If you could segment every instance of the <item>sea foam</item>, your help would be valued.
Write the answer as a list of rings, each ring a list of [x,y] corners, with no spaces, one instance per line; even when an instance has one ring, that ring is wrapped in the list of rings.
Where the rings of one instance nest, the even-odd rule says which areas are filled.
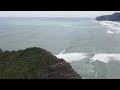
[[[55,56],[58,58],[62,58],[66,60],[67,62],[78,61],[79,61],[88,57],[88,54],[86,53],[67,53],[63,54],[59,54]]]
[[[99,23],[104,26],[108,27],[108,29],[112,30],[112,32],[110,31],[109,30],[106,32],[110,34],[113,33],[111,34],[116,33],[120,33],[120,22],[107,21],[100,21]]]
[[[111,34],[115,33],[111,31],[112,30],[107,30],[107,33]]]
[[[95,54],[94,56],[90,58],[92,61],[97,61],[97,60],[102,62],[107,63],[112,60],[120,61],[120,54]]]
[[[89,60],[92,62],[96,61],[100,61],[106,63],[110,63],[108,62],[112,60],[116,61],[120,61],[120,54],[105,54],[99,53],[99,54],[85,53],[63,53],[65,54],[62,53],[55,56],[58,58],[63,58],[65,61],[69,62],[76,61],[80,61],[87,58]]]

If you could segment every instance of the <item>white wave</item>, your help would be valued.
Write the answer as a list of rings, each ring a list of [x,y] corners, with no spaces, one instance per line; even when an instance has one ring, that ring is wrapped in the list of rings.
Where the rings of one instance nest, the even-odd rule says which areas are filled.
[[[87,53],[64,53],[66,54],[60,54],[55,56],[58,58],[62,58],[68,62],[77,61],[79,61],[88,57],[89,57]]]
[[[120,61],[120,54],[96,54],[91,58],[89,59],[93,61],[91,62],[96,61],[97,61],[97,60],[102,62],[107,63],[111,60],[113,60]]]
[[[113,31],[113,33],[120,33],[120,22],[107,21],[100,21],[99,23],[102,25],[107,27]],[[107,33],[108,33],[108,32],[107,31]]]
[[[111,25],[108,21],[100,21],[99,23],[102,25],[108,26]]]
[[[99,23],[103,25],[116,25],[120,26],[120,22],[108,21],[100,21]]]
[[[112,30],[107,30],[107,33],[111,34],[115,33],[111,31]]]
[[[91,53],[65,53],[66,49],[64,49],[64,50],[59,53],[61,54],[55,55],[57,58],[62,58],[68,62],[76,61],[80,61],[87,58],[89,60],[92,62],[96,61],[100,61],[106,63],[107,63],[112,60],[120,61],[120,54],[110,54],[104,53],[106,54],[101,53],[97,54]]]
[[[110,63],[108,62],[112,60],[120,61],[120,54],[95,54],[94,57],[92,53],[63,53],[65,54],[62,53],[54,56],[58,57],[56,58],[62,58],[68,62],[76,61],[80,61],[87,58],[90,60],[92,61],[90,62],[99,61],[106,63]]]

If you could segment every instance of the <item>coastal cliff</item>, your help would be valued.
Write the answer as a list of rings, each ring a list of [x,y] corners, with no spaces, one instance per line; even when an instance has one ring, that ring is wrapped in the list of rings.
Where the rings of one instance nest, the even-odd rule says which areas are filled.
[[[81,79],[81,76],[73,70],[69,63],[68,63],[64,60],[63,59],[59,59],[53,55],[48,51],[40,48],[32,47],[34,48],[28,48],[24,50],[12,51],[2,51],[0,48],[0,79]]]
[[[96,18],[95,20],[102,21],[120,21],[120,13],[115,13],[111,15],[105,15],[97,17]]]

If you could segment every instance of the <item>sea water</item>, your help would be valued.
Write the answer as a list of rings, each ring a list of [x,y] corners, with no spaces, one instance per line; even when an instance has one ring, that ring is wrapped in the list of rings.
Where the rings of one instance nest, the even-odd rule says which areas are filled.
[[[0,18],[0,48],[5,51],[6,50],[16,50],[23,49],[31,47],[38,47],[43,48],[49,50],[52,54],[56,55],[56,57],[65,59],[66,61],[70,63],[74,70],[79,73],[82,77],[82,78],[89,79],[107,79],[112,78],[117,79],[115,78],[120,78],[120,22],[102,21],[97,21],[93,19],[95,18],[40,18],[28,17],[30,18],[15,17],[9,18],[11,17],[8,17],[4,18]]]

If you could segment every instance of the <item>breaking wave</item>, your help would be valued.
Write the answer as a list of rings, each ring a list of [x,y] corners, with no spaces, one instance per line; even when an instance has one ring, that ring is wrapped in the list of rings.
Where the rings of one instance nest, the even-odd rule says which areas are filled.
[[[100,21],[99,23],[104,26],[105,26],[109,29],[111,29],[106,32],[110,34],[116,33],[120,33],[120,22],[107,21]]]
[[[111,34],[115,33],[113,31],[109,30],[107,30],[107,33]]]
[[[110,63],[108,62],[112,60],[119,61],[120,61],[120,54],[105,54],[101,53],[97,54],[89,53],[61,53],[55,56],[58,58],[62,58],[68,62],[76,61],[80,61],[84,59],[92,60],[91,61],[91,62],[98,61],[100,61],[106,63]]]
[[[77,61],[79,61],[88,57],[88,54],[86,53],[66,53],[62,54],[56,55],[57,58],[62,58],[68,62]]]
[[[90,58],[90,60],[95,61],[97,60],[103,62],[107,63],[112,60],[120,61],[120,54],[95,54],[94,56]]]

